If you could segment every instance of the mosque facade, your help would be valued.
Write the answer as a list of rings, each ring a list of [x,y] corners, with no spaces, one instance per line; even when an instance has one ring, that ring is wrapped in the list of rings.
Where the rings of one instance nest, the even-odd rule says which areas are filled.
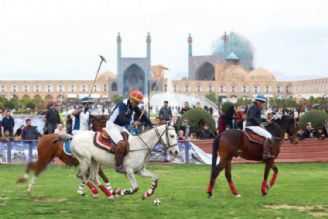
[[[187,39],[188,45],[188,77],[183,80],[169,80],[165,77],[165,73],[168,69],[163,65],[152,65],[151,58],[151,37],[149,32],[146,37],[146,57],[124,57],[122,54],[122,37],[118,33],[117,40],[117,74],[107,71],[101,73],[98,77],[92,92],[90,92],[93,82],[92,80],[60,80],[54,81],[46,80],[28,81],[12,80],[10,81],[0,80],[0,95],[9,98],[27,99],[34,98],[41,98],[47,101],[57,101],[69,98],[81,98],[87,96],[91,93],[94,98],[110,99],[114,95],[128,96],[131,89],[138,89],[142,91],[146,94],[149,92],[164,92],[168,91],[176,93],[181,93],[194,96],[204,96],[209,93],[213,92],[218,96],[229,98],[252,98],[257,94],[261,93],[268,97],[292,98],[328,96],[328,78],[321,78],[312,80],[294,81],[281,81],[277,80],[273,73],[262,67],[254,67],[254,47],[250,41],[240,34],[232,32],[228,34],[225,33],[215,44],[211,55],[193,55],[193,40],[190,34]]]

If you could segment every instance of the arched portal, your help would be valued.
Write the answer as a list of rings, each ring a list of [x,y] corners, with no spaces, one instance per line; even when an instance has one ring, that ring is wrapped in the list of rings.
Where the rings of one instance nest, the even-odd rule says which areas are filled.
[[[116,92],[118,88],[117,85],[116,81],[115,83],[114,81],[111,86],[111,91],[115,91]]]
[[[196,80],[207,80],[212,81],[210,80],[215,80],[215,70],[213,65],[208,62],[206,62],[200,66],[196,72]]]
[[[26,94],[24,95],[23,95],[22,99],[29,100],[30,98],[30,96]]]
[[[49,102],[53,101],[53,97],[51,95],[47,95],[45,98],[46,101]]]
[[[145,91],[145,73],[143,69],[137,65],[135,64],[133,64],[125,70],[123,74],[123,84],[124,88],[123,90],[124,96],[128,96],[129,92],[133,89],[137,89],[144,93]]]
[[[40,95],[36,94],[33,99],[36,100],[41,100],[42,99]]]

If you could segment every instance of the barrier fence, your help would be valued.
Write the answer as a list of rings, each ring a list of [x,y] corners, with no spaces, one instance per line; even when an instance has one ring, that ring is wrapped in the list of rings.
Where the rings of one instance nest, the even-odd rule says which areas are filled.
[[[286,141],[282,144],[279,156],[276,162],[328,162],[328,139],[323,140],[311,139],[305,139],[307,140],[300,141],[298,145],[293,145]],[[171,156],[164,151],[161,144],[156,145],[149,161],[158,162],[167,162],[169,161],[175,163],[204,163],[204,153],[206,157],[211,154],[212,146],[212,140],[196,140],[194,141],[179,141],[178,145],[180,152],[179,157]],[[28,162],[37,160],[37,148],[38,140],[28,141],[24,141],[0,141],[0,163],[11,164],[23,164]],[[251,163],[255,161],[249,161],[238,158],[234,158],[233,163]],[[199,147],[197,152],[194,147],[195,145]],[[200,153],[199,148],[202,152]]]
[[[38,140],[21,140],[19,141],[0,141],[0,163],[9,164],[24,164],[28,162],[37,160],[37,150]],[[156,145],[154,150],[151,156],[150,161],[159,162],[165,162],[172,161],[176,163],[190,163],[193,156],[190,152],[191,149],[189,141],[180,141],[178,145],[180,150],[180,155],[176,158],[174,158],[169,155],[163,150],[163,146],[160,144]]]

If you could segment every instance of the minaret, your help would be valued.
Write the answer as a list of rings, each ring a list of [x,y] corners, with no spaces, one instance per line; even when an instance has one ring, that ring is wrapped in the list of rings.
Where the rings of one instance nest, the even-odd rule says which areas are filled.
[[[193,78],[191,75],[191,66],[192,50],[192,38],[191,33],[189,33],[188,40],[188,78],[189,80]]]
[[[122,41],[121,39],[120,32],[118,32],[117,39],[117,70],[118,80],[119,78],[118,83],[118,90],[120,94],[124,96],[123,89],[124,88],[123,83],[123,74],[121,72],[121,56],[122,58],[121,49],[121,41]]]
[[[191,33],[189,33],[188,40],[188,54],[190,58],[192,55],[192,38]]]
[[[224,46],[224,57],[227,57],[228,53],[227,55],[227,43],[229,39],[226,32],[224,32],[224,35],[220,38],[223,40]]]
[[[151,37],[149,31],[146,38],[147,48],[147,59],[145,81],[145,95],[149,94],[148,93],[148,83],[150,83],[151,77],[150,78],[151,72]]]

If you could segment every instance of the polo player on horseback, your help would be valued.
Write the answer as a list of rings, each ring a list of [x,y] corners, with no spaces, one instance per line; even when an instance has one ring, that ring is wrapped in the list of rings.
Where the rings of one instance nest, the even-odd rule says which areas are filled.
[[[263,146],[263,153],[262,157],[264,161],[270,158],[274,158],[275,157],[270,154],[270,150],[272,142],[272,136],[261,124],[261,111],[263,108],[266,101],[266,98],[262,95],[257,95],[254,102],[253,103],[248,109],[246,113],[247,114],[246,123],[246,128],[249,129],[255,133],[265,138],[265,140]]]
[[[91,117],[90,108],[91,107],[93,103],[93,99],[92,99],[88,97],[85,97],[81,99],[82,107],[81,109],[77,109],[70,114],[74,117],[73,134],[77,133],[79,131],[85,131],[90,130],[90,121]]]
[[[124,139],[121,133],[125,132],[128,133],[128,131],[123,127],[127,126],[132,125],[136,127],[141,126],[142,123],[148,126],[152,126],[151,122],[147,116],[141,110],[137,105],[143,101],[143,93],[137,90],[133,90],[130,94],[129,98],[125,99],[117,104],[111,114],[106,124],[106,130],[108,134],[111,138],[113,142],[117,145],[116,152],[115,150],[116,171],[122,173],[126,173],[126,172],[123,166],[123,159],[124,155],[128,152],[128,143],[127,139]]]

